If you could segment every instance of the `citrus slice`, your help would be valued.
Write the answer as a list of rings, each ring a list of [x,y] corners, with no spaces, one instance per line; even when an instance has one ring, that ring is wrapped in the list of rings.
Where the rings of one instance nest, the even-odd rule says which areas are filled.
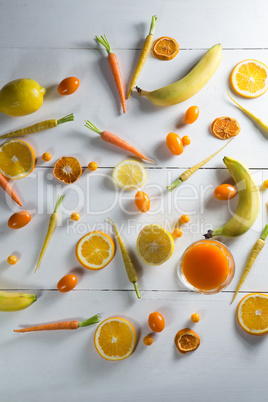
[[[161,37],[155,41],[153,48],[153,54],[157,59],[164,60],[170,60],[172,59],[178,54],[179,50],[179,46],[176,40],[172,38],[168,37]]]
[[[0,150],[0,172],[6,177],[10,179],[19,179],[25,177],[30,174],[33,170],[35,166],[35,155],[33,150],[30,145],[23,141],[15,139],[8,141],[1,145]]]
[[[192,330],[188,328],[186,328],[179,331],[178,331],[175,337],[175,343],[179,351],[183,354],[196,350],[199,347],[200,343],[200,337]]]
[[[119,317],[112,317],[101,322],[97,329],[95,333],[94,342],[96,348],[99,354],[104,358],[111,361],[122,360],[130,356],[133,351],[135,347],[136,341],[136,335],[135,330],[131,323],[124,319]]]
[[[249,98],[254,98],[259,96],[263,94],[268,88],[268,67],[264,64],[256,60],[248,59],[237,64],[232,71],[230,79],[231,85],[233,90],[238,94],[244,97]]]
[[[241,128],[237,120],[234,119],[229,117],[217,117],[213,122],[211,126],[211,130],[215,137],[216,137],[222,140],[226,140],[235,136],[239,134]]]
[[[268,331],[268,296],[264,294],[259,293],[255,293],[246,295],[240,302],[237,308],[237,315],[238,321],[240,325],[244,330],[250,334],[255,335],[265,335]]]
[[[95,270],[101,269],[105,267],[112,260],[114,256],[115,248],[113,240],[106,234],[100,231],[94,231],[87,234],[80,239],[77,244],[76,249],[76,254],[77,258],[81,265],[88,269]]]
[[[170,258],[173,253],[174,249],[174,241],[170,233],[157,224],[151,224],[144,227],[139,234],[137,240],[137,250],[140,257],[146,264],[151,265],[161,265]]]
[[[125,160],[116,165],[113,171],[112,177],[115,184],[124,189],[132,190],[140,187],[144,184],[146,177],[146,173],[144,167],[140,163],[133,160]]]
[[[82,173],[82,168],[79,162],[76,158],[72,157],[63,157],[58,160],[54,166],[53,173],[56,178],[61,181],[67,184],[75,182],[81,175]]]

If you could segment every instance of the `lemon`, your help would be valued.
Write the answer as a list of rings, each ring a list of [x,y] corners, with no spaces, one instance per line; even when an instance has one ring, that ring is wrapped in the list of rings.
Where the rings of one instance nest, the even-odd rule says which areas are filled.
[[[33,170],[35,166],[35,155],[33,150],[31,146],[25,142],[17,139],[13,139],[6,142],[0,146],[0,173],[9,179],[16,180],[25,177],[30,174]]]
[[[41,87],[35,80],[31,79],[24,78],[15,80],[8,83],[1,89],[0,94],[0,112],[7,115],[12,116],[22,116],[27,115],[33,113],[39,109],[42,105],[43,101],[43,97],[46,91],[45,88]]]
[[[116,165],[113,171],[112,177],[115,184],[122,188],[130,190],[135,189],[140,187],[144,184],[146,177],[146,173],[142,165],[134,160],[125,160]]]
[[[171,257],[174,251],[174,241],[170,233],[157,224],[151,224],[144,227],[141,231],[138,236],[136,244],[138,253],[140,257],[146,264],[153,265],[161,265]]]

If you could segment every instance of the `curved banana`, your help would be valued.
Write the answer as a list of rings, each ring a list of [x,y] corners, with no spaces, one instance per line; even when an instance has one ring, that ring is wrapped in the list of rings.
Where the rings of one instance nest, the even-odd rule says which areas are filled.
[[[260,207],[260,196],[259,189],[246,166],[240,162],[229,157],[224,157],[223,160],[236,183],[239,195],[239,200],[237,208],[233,216],[222,228],[215,230],[209,230],[204,236],[208,239],[215,236],[235,237],[243,234],[249,230],[254,223],[258,215]]]
[[[136,87],[137,92],[140,96],[144,96],[151,100],[155,104],[161,106],[170,106],[187,100],[201,90],[214,74],[219,66],[222,56],[222,48],[221,44],[216,44],[208,50],[204,56],[186,76],[180,80],[174,83],[159,89],[149,92]]]
[[[0,311],[6,312],[17,311],[24,309],[28,307],[34,302],[36,301],[36,295],[32,294],[16,293],[0,291]]]

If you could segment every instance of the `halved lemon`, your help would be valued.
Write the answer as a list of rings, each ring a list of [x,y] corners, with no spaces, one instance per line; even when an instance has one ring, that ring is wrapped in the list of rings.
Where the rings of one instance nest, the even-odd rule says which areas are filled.
[[[130,356],[133,351],[135,347],[136,341],[136,333],[134,328],[131,323],[124,319],[119,317],[113,317],[105,320],[100,323],[95,333],[94,342],[96,348],[99,354],[105,359],[113,361],[122,360]]]
[[[25,177],[30,174],[33,170],[35,166],[35,155],[33,150],[31,146],[25,142],[17,139],[13,139],[8,141],[1,145],[0,150],[0,172],[6,177],[13,180],[18,179]]]
[[[150,265],[161,265],[171,257],[173,253],[174,249],[174,241],[170,233],[157,224],[151,224],[144,227],[139,234],[137,240],[136,244],[138,253],[143,262]]]
[[[76,249],[76,254],[77,258],[81,265],[88,269],[94,270],[98,270],[103,268],[110,263],[114,256],[115,248],[113,240],[106,234],[100,231],[94,231],[87,234],[80,239],[77,244]]]
[[[237,315],[238,321],[240,325],[244,330],[250,334],[255,335],[263,335],[268,333],[268,296],[265,294],[257,293],[246,295],[240,302],[237,308]]]
[[[244,97],[249,98],[254,98],[259,96],[266,92],[268,88],[268,67],[264,64],[256,60],[251,59],[247,59],[237,64],[232,71],[230,79],[231,85],[233,90],[238,94]]]
[[[125,160],[116,165],[113,171],[112,177],[115,184],[124,189],[132,190],[141,187],[144,183],[146,178],[146,174],[145,170],[142,165],[138,162],[134,160]]]

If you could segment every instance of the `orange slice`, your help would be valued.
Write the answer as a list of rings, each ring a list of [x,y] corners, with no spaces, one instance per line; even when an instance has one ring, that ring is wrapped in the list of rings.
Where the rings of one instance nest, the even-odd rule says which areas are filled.
[[[25,177],[30,174],[33,170],[35,166],[35,155],[33,150],[30,145],[23,141],[15,139],[8,141],[1,145],[0,150],[0,172],[6,177],[10,179],[19,179]]]
[[[161,37],[155,41],[153,48],[153,54],[157,59],[164,60],[170,60],[172,59],[178,54],[179,50],[179,46],[176,40],[172,38],[168,37]]]
[[[235,136],[239,134],[241,128],[237,120],[234,119],[229,117],[219,117],[214,120],[211,126],[211,130],[214,135],[218,138],[222,140],[226,140]]]
[[[231,85],[233,90],[238,94],[244,97],[249,98],[254,98],[259,96],[263,94],[268,88],[268,67],[264,64],[256,60],[248,59],[237,64],[232,71],[230,79]]]
[[[246,295],[240,302],[237,308],[237,315],[238,321],[240,325],[244,330],[250,334],[255,335],[265,335],[268,331],[268,296],[265,294],[257,293]]]
[[[188,328],[186,328],[179,331],[178,331],[175,337],[175,343],[179,351],[183,354],[196,350],[199,347],[200,343],[200,337],[192,330]]]
[[[56,178],[61,181],[67,184],[75,182],[81,175],[82,173],[82,168],[79,162],[76,158],[72,157],[61,157],[56,163],[54,167],[53,173]]]
[[[105,267],[112,260],[114,256],[115,248],[113,240],[106,234],[102,232],[98,231],[94,231],[87,234],[80,239],[77,244],[76,249],[76,254],[77,258],[81,265],[88,269],[95,270],[101,269]]]
[[[136,335],[135,330],[131,323],[124,319],[119,317],[113,317],[105,320],[101,322],[97,329],[95,333],[94,342],[96,348],[99,354],[104,358],[108,360],[115,361],[124,359],[130,356],[133,351],[135,347],[136,341]]]

